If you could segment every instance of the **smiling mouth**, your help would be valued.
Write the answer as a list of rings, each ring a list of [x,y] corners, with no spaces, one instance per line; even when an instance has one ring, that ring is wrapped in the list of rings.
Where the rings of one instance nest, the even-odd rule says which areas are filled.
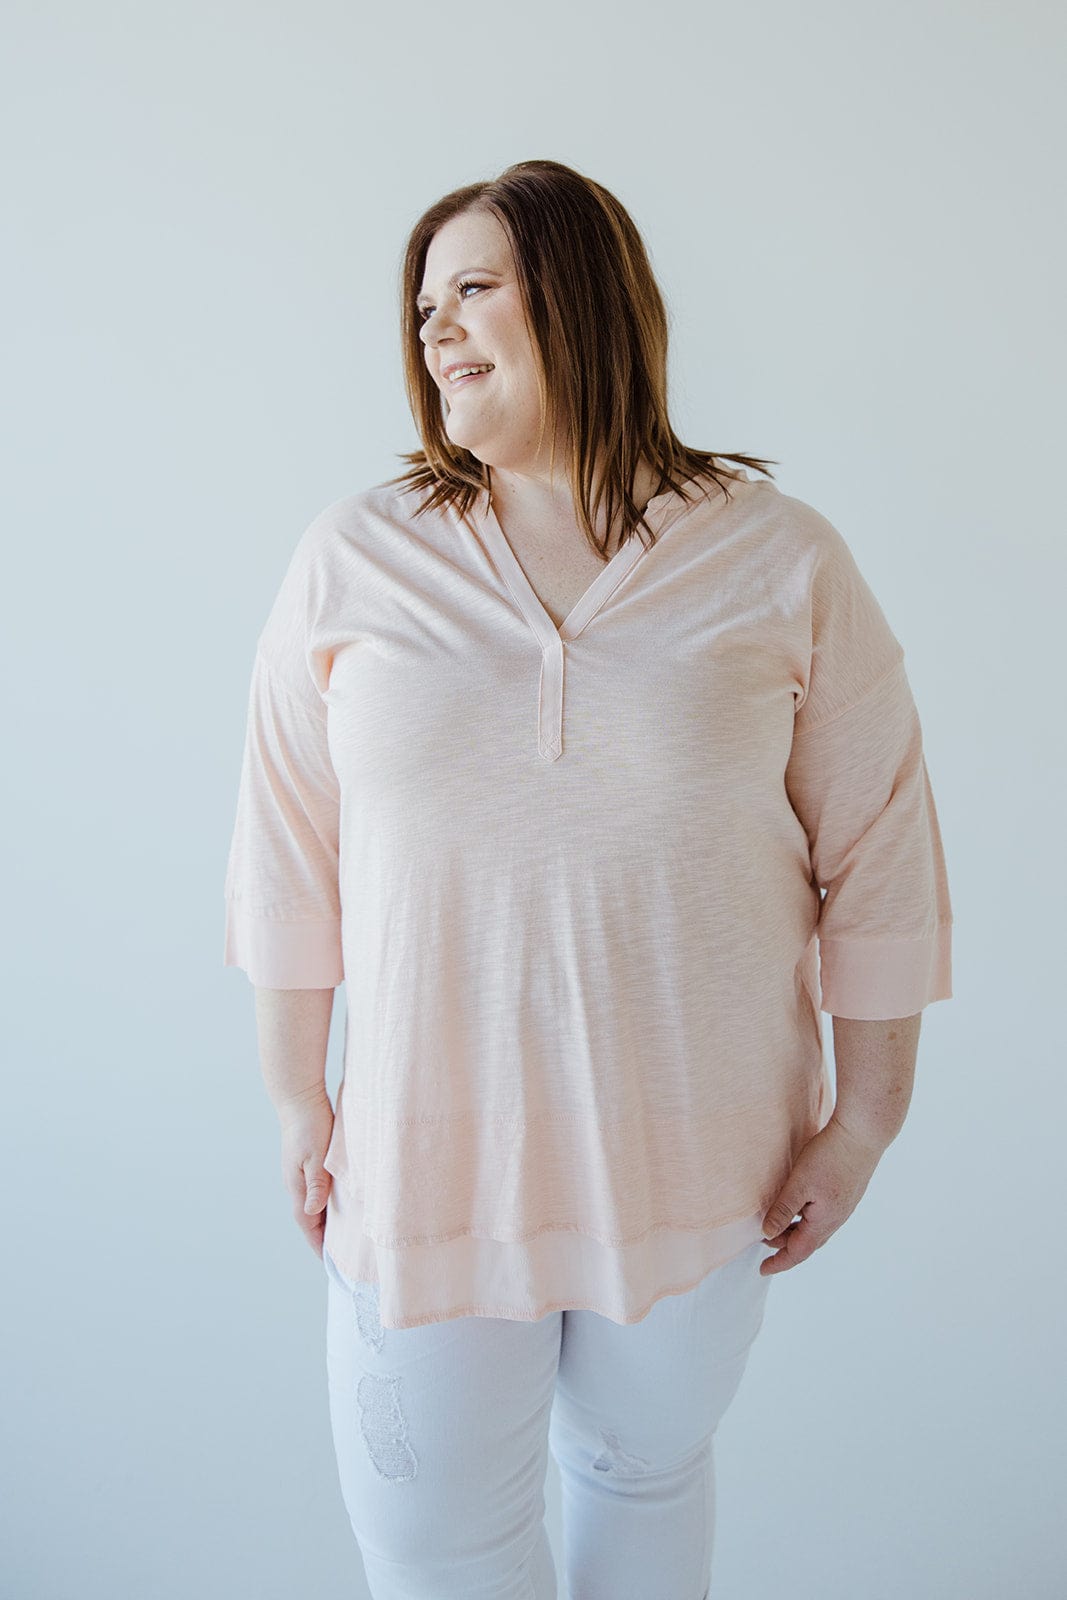
[[[473,372],[464,372],[458,364],[461,375],[456,377],[446,376],[445,383],[448,388],[457,387],[475,377],[487,375],[489,371],[496,370],[493,363],[473,363],[470,365],[478,369]]]

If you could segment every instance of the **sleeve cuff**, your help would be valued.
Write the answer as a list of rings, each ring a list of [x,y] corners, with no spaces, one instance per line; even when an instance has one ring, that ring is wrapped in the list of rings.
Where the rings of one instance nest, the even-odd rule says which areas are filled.
[[[282,922],[253,917],[236,901],[227,900],[223,965],[243,968],[253,986],[271,988],[334,989],[344,981],[340,920]]]
[[[821,1010],[832,1015],[861,1020],[886,1020],[915,1015],[932,1002],[951,998],[951,922],[940,924],[935,934],[925,940],[863,940],[857,941],[819,940],[820,964]]]

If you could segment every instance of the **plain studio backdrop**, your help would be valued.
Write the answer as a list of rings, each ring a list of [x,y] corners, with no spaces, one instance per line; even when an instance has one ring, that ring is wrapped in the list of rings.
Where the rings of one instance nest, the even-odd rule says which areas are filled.
[[[7,0],[2,18],[4,395],[4,1264],[3,1600],[251,1600],[364,1595],[363,1572],[335,1478],[325,1382],[325,1276],[294,1223],[281,1179],[276,1118],[259,1077],[250,982],[222,965],[224,865],[234,811],[253,647],[299,534],[325,504],[394,474],[417,439],[402,390],[397,309],[399,254],[416,215],[443,192],[534,156],[571,164],[614,190],[641,228],[671,313],[671,419],[689,444],[774,458],[779,487],[815,506],[843,533],[904,647],[944,838],[954,913],[954,998],[925,1010],[912,1111],[851,1219],[812,1259],[773,1279],[765,1324],[719,1436],[715,1600],[1050,1600],[1065,1593],[1063,1169],[1064,434],[1064,13],[1056,4],[941,1],[622,7],[617,4],[369,8],[352,4]],[[336,1000],[328,1086],[338,1080],[345,989]],[[558,1478],[549,1464],[547,1521],[559,1555]]]

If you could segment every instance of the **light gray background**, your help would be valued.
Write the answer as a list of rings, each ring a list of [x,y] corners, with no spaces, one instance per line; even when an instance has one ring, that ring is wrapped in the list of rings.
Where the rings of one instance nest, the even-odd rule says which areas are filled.
[[[842,531],[904,645],[944,836],[955,919],[954,999],[925,1011],[912,1113],[854,1215],[820,1253],[772,1282],[766,1323],[720,1437],[714,1600],[1040,1600],[1064,1593],[1063,1167],[1063,306],[1064,12],[1052,3],[809,4],[374,8],[335,3],[7,3],[3,12],[4,656],[5,1403],[1,1594],[19,1600],[262,1600],[366,1592],[335,1478],[324,1375],[325,1278],[292,1220],[280,1176],[276,1122],[259,1077],[248,979],[222,967],[222,893],[253,645],[300,531],[331,500],[392,475],[417,441],[400,382],[395,279],[407,229],[438,194],[533,155],[564,160],[607,184],[634,213],[671,308],[673,421],[689,443],[776,457],[778,485],[817,507]],[[337,1081],[344,989],[336,1005],[329,1083]],[[558,1482],[551,1466],[546,1493],[558,1553]]]

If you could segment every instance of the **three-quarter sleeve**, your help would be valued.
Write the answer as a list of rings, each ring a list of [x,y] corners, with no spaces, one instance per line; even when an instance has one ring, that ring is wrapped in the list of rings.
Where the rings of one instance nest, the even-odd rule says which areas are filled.
[[[814,567],[810,597],[811,655],[805,691],[798,703],[785,779],[789,801],[807,833],[813,877],[823,894],[818,923],[822,1011],[838,1016],[874,1021],[913,1015],[935,1000],[951,998],[951,908],[942,840],[923,749],[921,724],[904,665],[904,653],[840,533],[825,523],[827,537]]]
[[[306,535],[295,555],[256,648],[252,670],[237,805],[225,877],[225,931],[223,964],[243,968],[253,985],[274,988],[334,988],[344,980],[339,882],[339,788],[328,745],[326,704],[322,692],[327,667],[322,657],[309,652],[309,616],[314,603],[311,543]]]

